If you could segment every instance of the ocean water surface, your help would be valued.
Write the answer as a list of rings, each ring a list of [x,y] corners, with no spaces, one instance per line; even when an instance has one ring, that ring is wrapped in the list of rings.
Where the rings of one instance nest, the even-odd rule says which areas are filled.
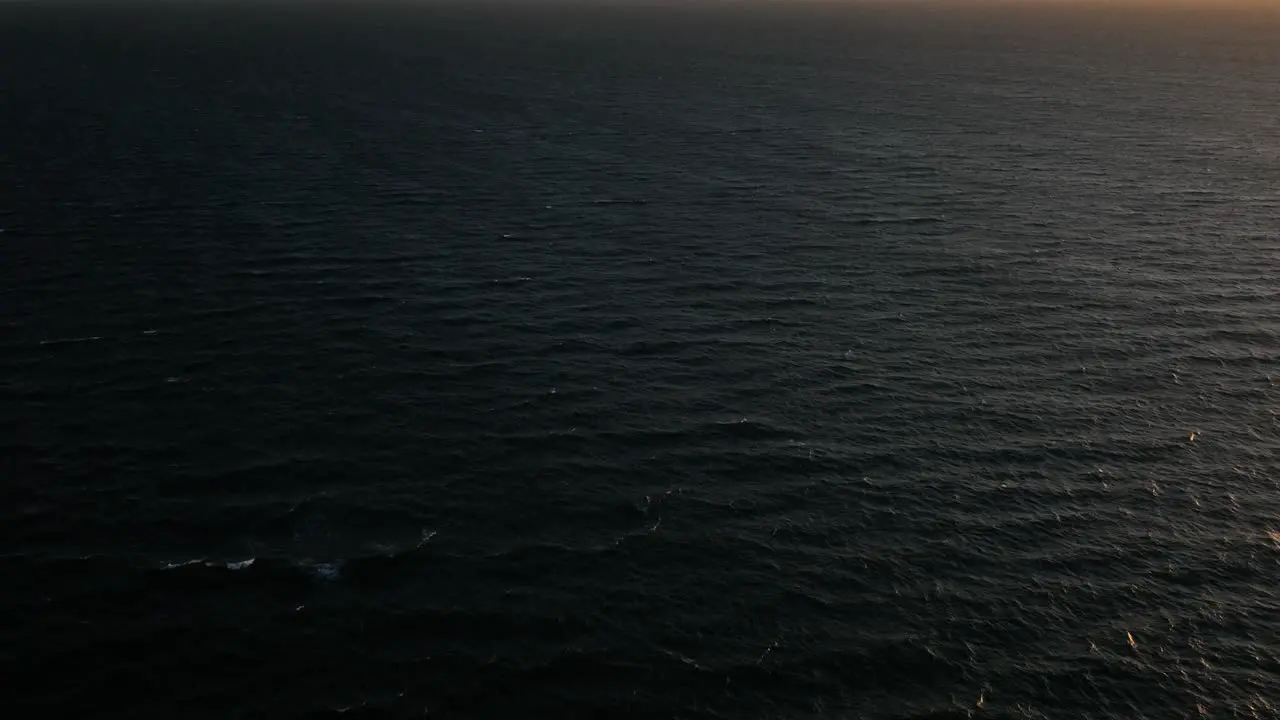
[[[1280,342],[1280,13],[1265,10],[880,4],[655,7],[539,5],[0,6],[0,425],[0,659],[8,717],[899,718],[1270,718],[1280,713]]]

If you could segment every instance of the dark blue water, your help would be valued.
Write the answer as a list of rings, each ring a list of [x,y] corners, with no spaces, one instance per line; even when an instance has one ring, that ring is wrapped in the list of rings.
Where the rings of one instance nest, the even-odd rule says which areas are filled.
[[[0,9],[0,654],[7,717],[303,717],[962,718],[1270,718],[1280,713],[1280,343],[1280,15],[1275,11],[903,5],[840,7],[209,7],[180,9],[11,5]]]

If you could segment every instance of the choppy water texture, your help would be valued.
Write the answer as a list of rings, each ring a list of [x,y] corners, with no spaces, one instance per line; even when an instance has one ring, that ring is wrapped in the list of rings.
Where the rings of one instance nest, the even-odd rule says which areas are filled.
[[[1280,699],[1280,520],[1277,516],[1280,248],[1280,19],[1274,11],[972,10],[910,7],[656,9],[79,9],[11,5],[0,10],[0,181],[1,650],[8,717],[377,717],[890,718],[1275,717]]]

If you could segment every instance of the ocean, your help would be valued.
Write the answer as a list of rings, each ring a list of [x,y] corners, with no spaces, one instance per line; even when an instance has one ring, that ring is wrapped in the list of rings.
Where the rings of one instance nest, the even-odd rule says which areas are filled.
[[[1280,8],[1223,3],[544,3],[6,3],[0,7],[0,691],[8,718],[1145,718],[1280,718]]]

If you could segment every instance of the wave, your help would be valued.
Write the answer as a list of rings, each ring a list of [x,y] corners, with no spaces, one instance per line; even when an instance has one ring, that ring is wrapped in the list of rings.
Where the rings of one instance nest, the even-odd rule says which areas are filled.
[[[220,568],[233,571],[245,570],[253,566],[257,562],[256,558],[251,557],[241,560],[209,561],[203,558],[198,558],[182,561],[167,563],[162,566],[161,570],[174,570],[187,567],[198,566],[209,568]]]
[[[74,344],[97,341],[103,340],[104,336],[86,336],[84,337],[64,338],[44,340],[40,341],[38,345],[45,346],[52,346]]]

